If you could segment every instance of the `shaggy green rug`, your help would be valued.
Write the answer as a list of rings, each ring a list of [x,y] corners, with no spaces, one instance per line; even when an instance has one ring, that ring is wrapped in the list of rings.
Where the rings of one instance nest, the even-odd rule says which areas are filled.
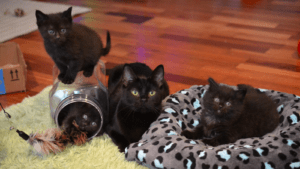
[[[37,168],[42,169],[60,168],[81,169],[95,168],[124,169],[128,168],[133,169],[135,168],[140,169],[147,168],[139,165],[135,162],[127,162],[123,153],[120,153],[109,137],[105,135],[95,138],[89,142],[81,146],[71,146],[64,150],[64,151],[57,154],[51,154],[47,156],[38,156],[30,145],[20,137],[18,135],[15,130],[9,130],[10,126],[11,126],[9,122],[2,111],[0,113],[0,168],[11,169],[24,169],[28,168],[33,169]],[[20,103],[4,109],[12,116],[10,121],[15,128],[23,131],[28,134],[38,131],[43,131],[49,128],[57,127],[50,115],[49,102],[48,96],[51,86],[49,86],[40,93],[33,97],[26,98]]]

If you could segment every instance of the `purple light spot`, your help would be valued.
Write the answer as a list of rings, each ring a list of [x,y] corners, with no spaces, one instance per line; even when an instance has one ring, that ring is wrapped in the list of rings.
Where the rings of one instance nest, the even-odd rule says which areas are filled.
[[[138,62],[142,62],[146,59],[145,54],[145,49],[142,47],[140,47],[136,50],[138,50],[138,56],[137,60]]]

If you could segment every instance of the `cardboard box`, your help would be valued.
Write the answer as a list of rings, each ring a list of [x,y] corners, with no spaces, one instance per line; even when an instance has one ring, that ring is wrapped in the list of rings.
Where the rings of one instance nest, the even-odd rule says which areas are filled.
[[[23,55],[20,49],[18,44],[13,42],[6,42],[8,43],[4,43],[0,44],[0,95],[3,94],[22,91],[26,91],[26,84],[27,66],[23,57]]]

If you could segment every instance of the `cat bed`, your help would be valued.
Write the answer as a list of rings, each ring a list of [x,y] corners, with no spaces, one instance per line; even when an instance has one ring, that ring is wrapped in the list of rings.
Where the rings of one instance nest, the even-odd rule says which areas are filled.
[[[276,168],[293,169],[300,168],[300,113],[300,98],[297,96],[272,90],[258,89],[264,92],[279,105],[277,109],[280,116],[280,124],[274,131],[263,136],[237,140],[235,143],[221,145],[214,147],[205,144],[199,140],[192,140],[180,135],[181,131],[185,129],[193,129],[200,123],[199,120],[202,108],[201,103],[204,95],[209,86],[192,86],[191,88],[180,91],[167,97],[163,102],[163,112],[144,134],[139,142],[130,144],[125,150],[125,158],[130,161],[135,161],[150,168],[185,168],[192,169],[196,168],[211,169],[227,169],[232,168],[237,169],[254,168],[271,169]]]

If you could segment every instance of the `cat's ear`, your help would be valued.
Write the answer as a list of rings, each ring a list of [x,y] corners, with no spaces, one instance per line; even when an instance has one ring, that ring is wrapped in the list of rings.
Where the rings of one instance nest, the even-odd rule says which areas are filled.
[[[160,87],[163,85],[164,79],[164,69],[163,65],[159,65],[159,67],[158,65],[152,73],[151,78],[151,79],[158,84],[159,88]]]
[[[69,22],[72,22],[72,17],[71,13],[72,11],[72,7],[68,8],[66,11],[65,10],[62,14],[63,17],[68,19]]]
[[[128,84],[133,81],[137,78],[136,74],[134,73],[132,69],[129,65],[125,64],[123,69],[123,73],[122,80],[124,86],[127,87]]]
[[[38,26],[40,26],[40,22],[41,23],[49,18],[48,15],[45,14],[39,10],[36,10],[36,13],[35,13],[37,21]]]
[[[243,101],[247,92],[247,90],[245,89],[240,89],[236,91],[235,92],[235,97],[240,100]]]
[[[218,83],[213,80],[215,79],[209,78],[208,80],[210,88],[209,86],[209,90],[211,91],[214,91],[219,90],[219,84]]]

